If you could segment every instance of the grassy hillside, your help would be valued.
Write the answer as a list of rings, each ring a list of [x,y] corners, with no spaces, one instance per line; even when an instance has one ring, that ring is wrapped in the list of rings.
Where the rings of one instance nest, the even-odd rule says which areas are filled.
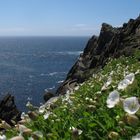
[[[9,138],[20,135],[24,136],[25,139],[34,140],[32,139],[43,140],[106,140],[110,139],[113,140],[117,139],[122,140],[127,140],[131,139],[135,140],[135,138],[139,136],[138,133],[140,133],[140,111],[139,107],[140,93],[140,54],[138,50],[134,56],[128,57],[123,56],[117,59],[110,59],[105,67],[95,74],[87,81],[81,85],[77,86],[74,91],[68,91],[65,96],[60,96],[56,101],[52,101],[55,103],[43,105],[38,109],[36,109],[30,104],[27,106],[33,111],[29,113],[29,118],[27,114],[22,114],[23,122],[26,121],[25,125],[18,125],[16,128],[8,129],[1,136],[1,137],[5,135]]]

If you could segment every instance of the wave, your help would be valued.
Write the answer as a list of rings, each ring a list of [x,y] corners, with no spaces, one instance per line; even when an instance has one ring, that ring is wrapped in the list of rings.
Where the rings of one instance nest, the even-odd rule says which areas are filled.
[[[66,52],[58,52],[58,54],[67,55],[79,55],[83,52],[81,51],[68,51]]]
[[[63,81],[65,80],[61,80],[56,82],[59,84],[65,82]]]
[[[51,90],[55,89],[55,86],[51,87],[47,89]]]
[[[52,76],[57,75],[59,72],[53,72],[51,73],[47,74],[50,76]]]
[[[49,52],[50,54],[54,53],[52,54],[59,55],[76,55],[77,56],[81,54],[82,53],[84,52],[82,51],[60,51],[56,52]]]
[[[49,76],[59,75],[63,75],[67,73],[65,72],[51,72],[53,73],[49,73]]]
[[[52,87],[44,89],[45,92],[47,92],[51,90],[55,89],[55,86],[52,86]]]
[[[26,71],[27,72],[33,72],[34,70],[35,69],[31,68],[21,65],[19,65],[12,63],[4,62],[0,62],[0,68],[4,68],[10,70],[8,69],[13,70],[24,72]]]
[[[45,73],[41,73],[40,76],[47,76],[49,75]]]
[[[67,73],[65,72],[50,72],[52,73],[47,74],[49,73],[41,73],[40,76],[50,76],[59,75],[63,75]]]

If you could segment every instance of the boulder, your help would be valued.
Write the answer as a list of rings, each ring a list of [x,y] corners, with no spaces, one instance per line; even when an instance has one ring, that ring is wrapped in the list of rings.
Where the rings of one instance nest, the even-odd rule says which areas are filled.
[[[15,120],[13,121],[18,122],[20,119],[21,121],[20,117],[21,113],[17,108],[14,101],[14,96],[10,95],[12,94],[7,94],[0,102],[0,119],[5,120],[8,124],[13,125],[12,120]]]
[[[54,94],[51,92],[49,91],[45,93],[44,96],[44,101],[47,102],[50,98],[54,97]]]

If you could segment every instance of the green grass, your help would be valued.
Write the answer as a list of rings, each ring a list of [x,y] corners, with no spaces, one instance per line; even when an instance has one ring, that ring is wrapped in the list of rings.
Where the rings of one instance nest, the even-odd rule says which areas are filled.
[[[138,70],[140,70],[140,62],[138,61],[140,53],[136,53],[135,56],[129,57],[125,57],[123,56],[117,59],[110,59],[107,65],[101,70],[93,77],[92,77],[82,85],[80,87],[78,90],[74,91],[74,94],[70,94],[69,99],[73,102],[64,101],[65,96],[59,98],[55,104],[55,108],[53,107],[48,108],[47,110],[52,112],[48,119],[44,119],[43,115],[40,114],[36,119],[25,125],[34,131],[39,131],[43,133],[44,138],[39,138],[42,140],[77,140],[75,139],[84,140],[103,140],[114,139],[116,138],[109,138],[109,133],[113,131],[117,133],[118,135],[116,139],[122,140],[129,140],[139,132],[140,132],[140,122],[135,126],[128,124],[125,118],[126,117],[126,113],[120,105],[117,105],[113,108],[107,108],[106,101],[108,96],[110,92],[116,89],[119,82],[124,79],[124,73],[134,73]],[[119,91],[121,97],[128,97],[135,96],[140,99],[140,73],[135,75],[135,79],[133,83],[127,87],[124,91]],[[111,72],[112,82],[105,91],[101,91],[102,87],[107,80],[110,75]],[[20,133],[13,128],[12,130],[7,130],[6,133],[7,137],[11,137],[17,135]],[[80,135],[76,135],[70,128],[71,126],[83,131]],[[140,120],[140,116],[139,112],[135,114]],[[27,139],[29,138],[24,138]]]

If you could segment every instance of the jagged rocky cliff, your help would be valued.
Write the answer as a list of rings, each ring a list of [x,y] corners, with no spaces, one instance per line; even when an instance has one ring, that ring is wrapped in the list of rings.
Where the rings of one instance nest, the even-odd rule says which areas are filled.
[[[104,23],[103,22],[99,37],[93,36],[88,42],[83,52],[78,59],[71,69],[68,73],[66,79],[60,86],[56,92],[57,95],[61,94],[65,94],[67,90],[71,90],[77,83],[81,83],[88,79],[94,71],[98,70],[104,66],[110,57],[115,58],[117,58],[123,55],[128,56],[132,55],[135,49],[140,49],[140,16],[136,19],[130,19],[128,23],[124,23],[122,27],[117,28],[113,28],[111,25]]]

